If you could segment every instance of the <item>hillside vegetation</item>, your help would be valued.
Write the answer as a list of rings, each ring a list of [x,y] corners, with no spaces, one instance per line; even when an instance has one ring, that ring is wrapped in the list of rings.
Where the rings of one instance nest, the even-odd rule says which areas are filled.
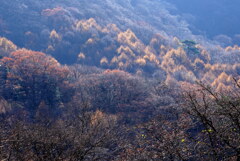
[[[181,160],[185,161],[198,160],[240,160],[240,103],[239,99],[240,49],[234,38],[222,34],[213,41],[201,35],[194,35],[185,19],[178,15],[172,13],[173,8],[170,3],[162,1],[135,0],[113,1],[106,0],[98,1],[73,0],[68,2],[61,0],[57,1],[41,0],[32,1],[28,0],[21,1],[14,0],[10,2],[4,1],[0,2],[0,151],[0,160],[70,160],[116,160],[120,161],[147,160]]]

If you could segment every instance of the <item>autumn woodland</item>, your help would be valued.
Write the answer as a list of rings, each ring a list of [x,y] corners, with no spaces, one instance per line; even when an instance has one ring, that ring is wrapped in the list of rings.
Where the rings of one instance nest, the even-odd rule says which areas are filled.
[[[218,30],[214,31],[209,27],[196,29],[198,22],[191,23],[180,14],[183,4],[173,0],[167,2],[160,0],[153,1],[141,0],[114,0],[110,1],[74,0],[67,2],[63,0],[56,1],[52,0],[22,0],[0,1],[0,160],[18,161],[221,161],[240,161],[240,36],[232,31],[228,34],[226,30],[221,31],[221,22]],[[201,34],[200,30],[206,30],[207,35]],[[223,7],[225,2],[220,2],[219,6]],[[211,17],[218,13],[209,13]],[[170,6],[175,2],[176,8]],[[229,9],[233,6],[225,6]]]

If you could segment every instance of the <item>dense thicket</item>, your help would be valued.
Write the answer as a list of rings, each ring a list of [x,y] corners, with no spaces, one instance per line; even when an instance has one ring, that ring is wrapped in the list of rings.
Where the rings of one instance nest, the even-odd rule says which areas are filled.
[[[221,46],[200,36],[192,35],[185,21],[175,15],[170,14],[167,9],[167,3],[143,0],[139,1],[109,1],[103,0],[94,2],[73,0],[67,4],[64,0],[54,1],[45,0],[39,1],[24,0],[24,1],[13,0],[10,2],[0,1],[0,136],[0,160],[68,160],[116,160],[120,161],[149,160],[188,160],[240,160],[240,111],[239,93],[240,55],[240,46],[232,46],[232,40],[222,34],[216,38]]]

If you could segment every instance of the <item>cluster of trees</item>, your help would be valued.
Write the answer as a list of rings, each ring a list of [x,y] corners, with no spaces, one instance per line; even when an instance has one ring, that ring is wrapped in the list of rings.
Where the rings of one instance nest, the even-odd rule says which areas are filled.
[[[47,104],[54,107],[58,104],[67,101],[71,97],[73,89],[71,90],[70,82],[68,80],[68,74],[69,72],[67,68],[61,66],[55,59],[50,56],[48,56],[43,53],[30,51],[25,49],[10,53],[9,57],[5,57],[0,60],[1,68],[1,84],[0,91],[1,95],[4,99],[18,102],[29,109],[34,110],[43,101]]]
[[[160,76],[165,79],[167,85],[170,81],[179,84],[183,82],[193,83],[198,80],[211,84],[220,90],[224,88],[230,88],[229,84],[223,81],[219,81],[221,76],[225,74],[229,77],[237,77],[238,73],[239,59],[239,55],[240,51],[238,46],[230,46],[225,48],[202,43],[191,40],[186,40],[182,41],[175,37],[169,37],[163,34],[152,34],[146,39],[142,36],[136,30],[130,29],[123,30],[119,25],[113,24],[104,24],[96,19],[92,18],[87,19],[75,18],[73,8],[69,9],[62,7],[54,7],[52,8],[40,8],[39,13],[41,17],[42,24],[37,27],[33,26],[34,29],[28,28],[24,29],[24,33],[21,33],[21,36],[14,36],[21,40],[17,40],[8,35],[5,35],[11,39],[21,47],[43,52],[52,56],[62,64],[72,65],[76,63],[78,64],[96,66],[105,69],[118,69],[135,74],[143,75],[152,77],[158,73],[165,73]],[[0,45],[2,51],[0,56],[7,56],[5,53],[15,51],[18,47],[4,38],[1,38]],[[220,67],[216,70],[216,66],[225,66]],[[17,33],[14,29],[12,33]],[[46,23],[45,27],[41,25]]]
[[[13,40],[18,46],[6,38],[0,37],[0,160],[116,160],[120,161],[149,160],[240,160],[240,104],[239,100],[240,86],[239,82],[240,66],[240,47],[236,46],[223,48],[204,45],[191,40],[182,41],[175,37],[169,37],[164,34],[147,35],[144,39],[136,30],[128,29],[124,30],[116,24],[100,24],[94,18],[82,19],[80,11],[75,8],[59,7],[46,8],[44,4],[40,7],[38,0],[28,4],[36,7],[36,11],[30,12],[33,17],[40,17],[39,22],[32,25],[28,22],[9,27],[10,32],[3,28],[5,22],[0,19],[0,35],[5,35]],[[13,2],[13,8],[21,15],[29,16],[26,11],[28,7],[27,4],[17,5]],[[4,1],[0,7],[0,11],[9,5]],[[43,2],[48,6],[53,1]],[[21,29],[15,31],[18,25]],[[18,21],[23,21],[21,16]],[[204,83],[195,84],[200,81]],[[23,47],[28,49],[19,49]]]
[[[43,53],[20,49],[9,54],[0,60],[1,66],[0,111],[1,109],[0,156],[1,160],[111,160],[240,160],[240,133],[240,120],[239,83],[238,79],[232,79],[232,90],[220,92],[201,83],[184,92],[178,88],[174,89],[173,86],[168,86],[156,77],[148,79],[119,70],[105,70],[93,67],[79,65],[69,66],[60,65],[54,58]]]
[[[0,159],[3,160],[74,160],[112,160],[119,151],[120,149],[120,139],[123,137],[119,127],[116,126],[116,118],[113,116],[107,115],[99,111],[91,111],[85,107],[79,107],[79,104],[72,104],[68,106],[69,108],[62,115],[58,115],[58,117],[49,116],[50,109],[46,111],[46,106],[42,104],[39,108],[38,113],[32,121],[27,120],[23,112],[19,112],[2,116],[0,126],[1,130],[0,135]],[[45,111],[42,111],[44,107]]]
[[[131,126],[138,123],[149,120],[150,116],[153,116],[153,106],[154,102],[150,100],[151,94],[144,79],[119,70],[105,70],[78,65],[70,66],[62,66],[54,58],[43,53],[24,49],[22,49],[9,53],[7,57],[0,59],[1,82],[0,95],[0,115],[1,121],[0,125],[1,129],[0,136],[0,160],[17,160],[115,160],[124,147],[127,136],[127,126]]]
[[[218,64],[204,48],[192,41],[186,41],[180,42],[176,37],[171,44],[161,35],[156,35],[149,45],[144,45],[131,30],[120,32],[115,25],[107,27],[120,33],[115,38],[123,45],[113,47],[119,55],[114,57],[106,54],[99,64],[94,67],[83,65],[91,60],[94,55],[87,55],[81,52],[78,56],[79,64],[71,65],[62,65],[53,57],[44,53],[25,49],[20,49],[10,41],[5,38],[0,38],[0,80],[1,84],[0,91],[0,107],[1,129],[0,137],[1,159],[16,160],[27,160],[31,159],[36,160],[227,160],[239,160],[239,115],[239,99],[238,64],[231,66],[227,64]],[[78,22],[78,31],[83,33],[94,28],[106,33],[110,31],[99,26],[93,18],[89,20]],[[62,36],[54,29],[50,34],[52,49],[57,48],[56,43],[61,44]],[[97,52],[95,47],[97,40],[86,38],[86,48],[90,48],[93,53]],[[197,79],[209,84],[212,88],[199,84],[197,88],[188,89]],[[228,53],[236,54],[239,49],[235,47],[226,49]],[[152,71],[151,77],[143,77],[148,76],[147,71]],[[180,93],[184,90],[188,91],[182,97]],[[99,60],[97,56],[94,60]],[[88,45],[92,45],[91,49]],[[232,76],[236,76],[234,80]]]
[[[130,153],[125,153],[125,157],[131,160],[236,160],[236,161],[240,159],[239,150],[240,140],[239,127],[240,115],[239,111],[240,107],[239,100],[239,82],[235,81],[234,85],[236,85],[235,90],[230,93],[220,93],[208,86],[199,83],[192,91],[187,91],[180,100],[179,106],[182,106],[176,110],[172,110],[168,109],[168,115],[162,114],[145,124],[138,126],[138,134],[136,137],[137,142],[132,143],[129,149],[126,149]]]
[[[169,84],[169,79],[177,83],[184,82],[193,83],[198,80],[211,84],[220,90],[223,88],[230,88],[228,83],[222,81],[218,81],[220,77],[224,74],[231,76],[237,77],[238,74],[235,66],[239,66],[239,47],[237,46],[224,48],[215,46],[203,46],[192,40],[187,40],[181,41],[177,38],[171,38],[158,34],[154,35],[148,42],[144,41],[130,29],[124,31],[120,29],[115,24],[101,25],[93,18],[85,20],[78,20],[74,23],[67,22],[62,26],[51,25],[50,29],[46,29],[42,31],[42,35],[38,36],[34,33],[30,31],[25,34],[27,42],[25,44],[26,47],[44,52],[51,55],[61,63],[71,65],[76,63],[86,65],[96,66],[100,68],[109,69],[118,69],[133,73],[151,77],[160,71],[165,74],[160,77],[168,78],[165,83]],[[59,17],[66,16],[68,12],[63,8],[59,7],[57,8],[43,10],[42,14],[46,19],[59,25]],[[222,65],[223,67],[215,68]],[[41,50],[39,47],[41,43]]]

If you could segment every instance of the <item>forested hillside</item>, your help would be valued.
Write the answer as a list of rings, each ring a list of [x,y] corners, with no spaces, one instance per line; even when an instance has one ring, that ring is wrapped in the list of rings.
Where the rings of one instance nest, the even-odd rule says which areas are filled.
[[[167,2],[162,0],[94,0],[72,0],[68,2],[61,0],[56,1],[50,0],[13,0],[0,2],[0,160],[104,160],[132,161],[137,160],[200,160],[240,160],[240,101],[239,97],[240,51],[238,31],[232,24],[238,13],[235,9],[238,2],[232,2],[232,6],[225,1],[197,2],[171,0]],[[212,11],[211,6],[220,7],[219,13],[211,12],[208,17],[205,10]],[[200,22],[207,17],[205,24],[214,19],[217,24],[206,26]],[[226,15],[234,16],[231,21]],[[197,4],[199,10],[194,10]],[[203,8],[206,3],[209,7]]]

